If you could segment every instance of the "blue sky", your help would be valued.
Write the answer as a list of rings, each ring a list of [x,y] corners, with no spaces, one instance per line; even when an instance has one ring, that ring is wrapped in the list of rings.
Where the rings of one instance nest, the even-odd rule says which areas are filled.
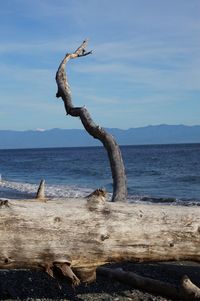
[[[89,48],[94,50],[93,55],[71,61],[68,66],[68,74],[72,92],[74,105],[87,107],[95,121],[103,127],[110,127],[127,128],[166,123],[171,124],[185,124],[189,125],[200,124],[200,0],[194,0],[84,0],[8,0],[0,2],[0,129],[11,129],[16,130],[62,128],[83,128],[79,119],[65,115],[62,101],[55,98],[56,90],[55,75],[58,65],[65,54],[76,49],[85,37],[89,39]]]

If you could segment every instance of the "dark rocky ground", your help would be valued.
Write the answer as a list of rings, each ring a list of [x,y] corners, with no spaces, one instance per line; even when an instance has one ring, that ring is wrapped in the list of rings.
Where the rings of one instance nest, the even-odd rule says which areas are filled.
[[[41,271],[18,270],[2,270],[0,273],[0,300],[49,300],[96,301],[104,300],[105,301],[126,301],[130,300],[139,301],[170,301],[170,299],[152,295],[135,289],[128,285],[122,284],[112,279],[108,279],[98,276],[96,282],[89,285],[82,284],[76,288],[72,288],[65,279],[59,281],[59,284],[57,281]],[[178,284],[183,275],[187,274],[196,285],[200,286],[200,264],[188,262],[171,263],[140,263],[136,264],[132,263],[125,263],[111,267],[121,267],[126,270],[138,273],[140,275],[149,277],[174,284]]]

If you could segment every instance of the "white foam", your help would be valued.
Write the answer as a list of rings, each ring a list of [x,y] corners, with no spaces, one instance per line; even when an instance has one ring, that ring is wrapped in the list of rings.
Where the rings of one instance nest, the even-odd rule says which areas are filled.
[[[79,187],[74,185],[70,186],[66,185],[53,185],[45,183],[45,193],[46,197],[52,198],[79,197],[84,197],[91,193],[91,192],[95,190],[91,188]],[[19,182],[10,181],[2,180],[0,183],[0,187],[4,187],[4,188],[13,190],[12,195],[17,198],[17,194],[19,197],[19,193],[24,195],[28,197],[33,197],[36,195],[39,184],[35,184]],[[142,198],[145,196],[133,195],[135,196],[130,196],[128,197],[128,201],[132,203],[138,203],[142,202]],[[108,199],[111,199],[111,193],[108,194]]]
[[[46,196],[51,198],[58,197],[83,197],[87,195],[93,191],[93,189],[79,187],[75,186],[59,185],[54,185],[46,184],[45,187],[45,192]],[[2,180],[0,183],[0,187],[8,188],[14,190],[15,190],[21,193],[29,195],[35,195],[37,191],[39,183],[37,184],[24,183],[20,182],[15,182]]]
[[[95,188],[88,188],[75,186],[61,185],[45,184],[45,193],[46,197],[53,198],[65,198],[69,197],[73,198],[80,197],[84,197],[91,193]],[[20,198],[21,194],[25,197],[29,198],[30,197],[35,197],[38,189],[39,183],[37,184],[26,183],[18,182],[8,181],[1,179],[0,183],[0,187],[4,188],[6,191],[3,196],[11,198]],[[197,200],[182,200],[176,199],[160,198],[152,197],[145,195],[128,195],[128,202],[133,203],[156,203],[172,205],[185,205],[189,206],[200,205],[200,202]],[[111,199],[111,193],[108,194],[108,199]]]

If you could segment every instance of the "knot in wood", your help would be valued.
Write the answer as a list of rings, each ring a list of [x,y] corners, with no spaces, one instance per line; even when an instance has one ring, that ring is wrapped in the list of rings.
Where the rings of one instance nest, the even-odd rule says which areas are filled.
[[[12,257],[6,257],[4,260],[4,262],[6,265],[11,263],[12,262],[14,261],[10,258]]]
[[[103,241],[107,239],[109,239],[110,235],[107,233],[103,233],[105,234],[101,234],[101,240]]]
[[[55,223],[60,223],[61,222],[61,218],[59,217],[55,217],[54,220]]]
[[[90,283],[96,280],[96,266],[92,267],[82,267],[76,268],[74,269],[78,277],[82,282],[86,283]]]

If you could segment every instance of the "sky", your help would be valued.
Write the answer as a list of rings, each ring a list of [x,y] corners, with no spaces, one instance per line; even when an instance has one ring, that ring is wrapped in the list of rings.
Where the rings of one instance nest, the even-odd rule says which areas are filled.
[[[118,128],[125,129],[150,125],[165,124],[178,124],[195,125],[200,124],[200,0],[54,0],[8,0],[0,2],[0,130],[26,130],[60,128],[68,129],[73,128],[83,128],[80,119],[65,115],[62,99],[55,98],[56,88],[55,76],[59,63],[67,52],[73,52],[82,42],[85,38],[89,38],[89,50],[93,49],[93,54],[70,61],[67,67],[67,71],[72,93],[74,106],[86,106],[95,122],[103,127]]]

